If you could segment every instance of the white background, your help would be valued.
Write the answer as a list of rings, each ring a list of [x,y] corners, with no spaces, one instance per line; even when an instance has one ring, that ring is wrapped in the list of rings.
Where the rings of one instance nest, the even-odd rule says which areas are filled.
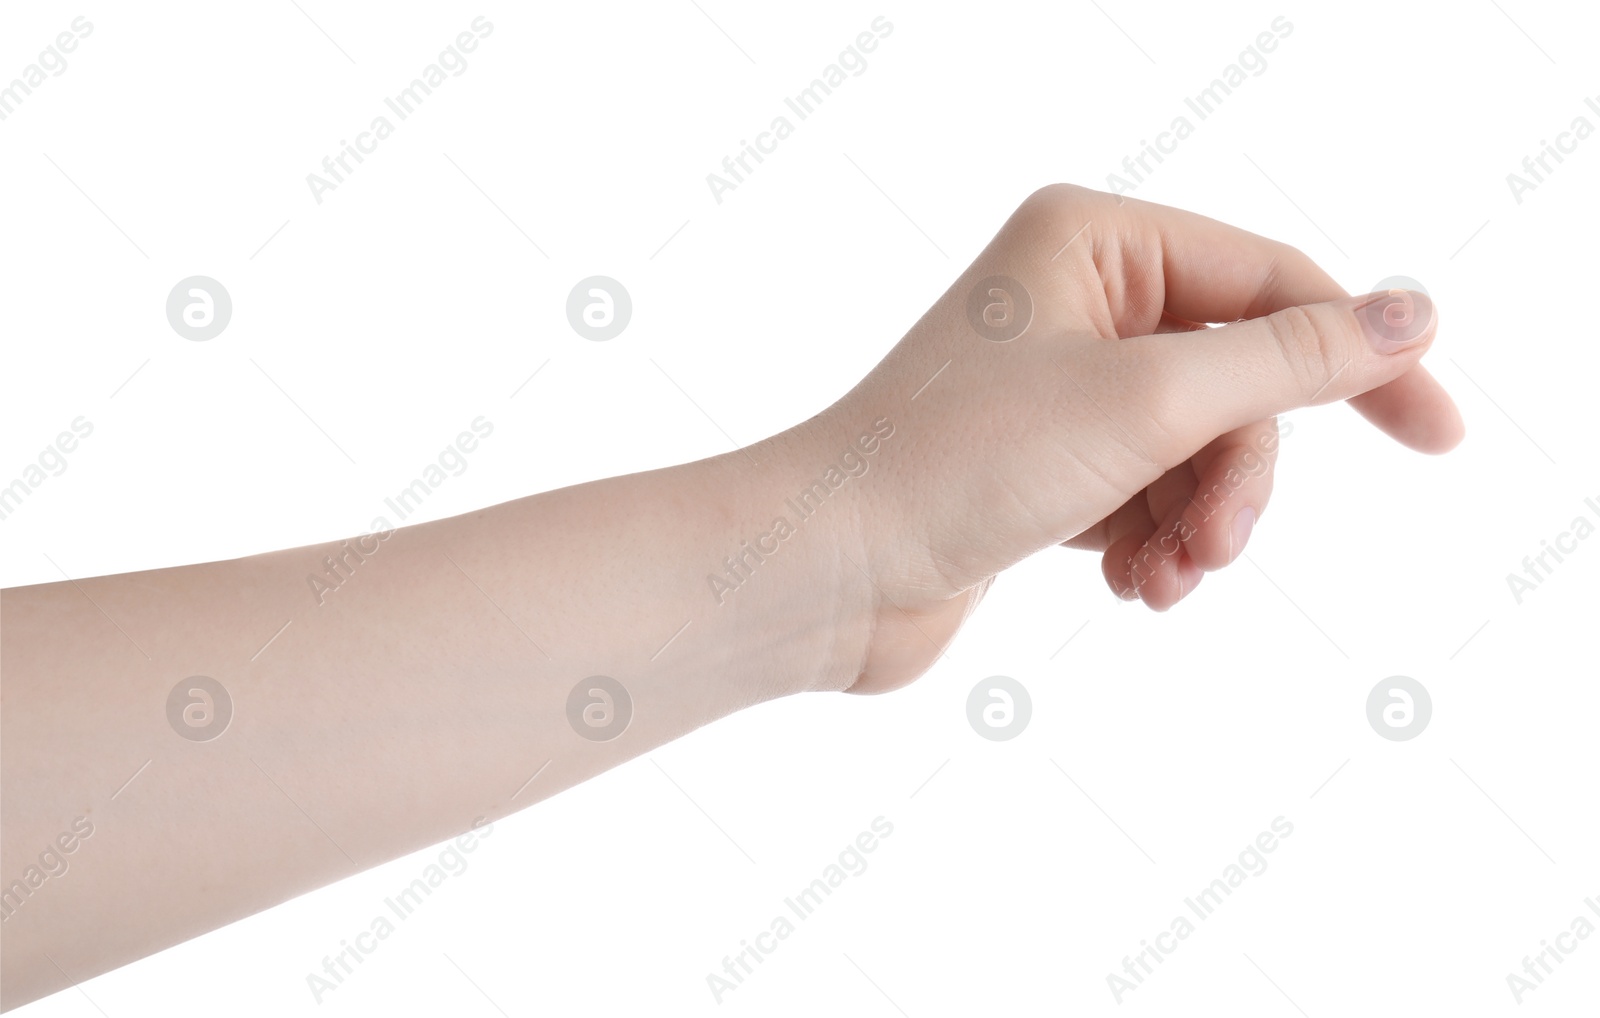
[[[496,432],[424,507],[432,519],[575,482],[710,455],[788,427],[832,402],[879,359],[1037,185],[1060,180],[1098,187],[1281,15],[1294,32],[1135,192],[1299,245],[1355,293],[1397,272],[1419,279],[1439,303],[1442,333],[1427,362],[1462,405],[1470,435],[1449,457],[1404,451],[1341,405],[1292,414],[1273,502],[1242,561],[1164,617],[1114,600],[1089,554],[1045,553],[1004,575],[943,663],[909,690],[879,698],[817,696],[770,703],[704,730],[509,819],[345,984],[317,1005],[305,981],[439,853],[437,847],[362,874],[31,1005],[26,1016],[343,1013],[1112,1014],[1575,1014],[1600,998],[1600,936],[1589,939],[1519,1008],[1505,978],[1600,898],[1594,631],[1600,540],[1588,541],[1518,605],[1505,578],[1600,499],[1595,436],[1594,252],[1600,136],[1588,139],[1519,204],[1505,179],[1600,96],[1596,12],[1538,0],[1318,5],[809,3],[759,11],[723,0],[601,5],[360,6],[308,0],[247,5],[11,5],[0,24],[0,79],[15,75],[81,13],[95,29],[0,127],[1,483],[8,483],[79,414],[95,431],[0,529],[0,581],[9,586],[223,558],[356,534],[472,417],[487,415]],[[304,180],[481,13],[495,26],[468,62],[319,206]],[[895,832],[738,990],[717,1005],[705,980],[879,815]],[[704,180],[881,14],[895,29],[852,77],[719,206]],[[1120,1006],[1105,980],[1280,815],[1295,833]],[[633,294],[634,321],[614,342],[581,340],[564,317],[567,290],[590,274],[616,276]],[[233,322],[210,343],[180,339],[163,314],[172,284],[193,273],[216,277],[233,295]],[[1433,695],[1432,724],[1413,742],[1380,739],[1364,715],[1368,690],[1390,675],[1416,677]],[[1032,723],[1009,743],[979,739],[964,712],[975,682],[1012,675],[1032,694]]]

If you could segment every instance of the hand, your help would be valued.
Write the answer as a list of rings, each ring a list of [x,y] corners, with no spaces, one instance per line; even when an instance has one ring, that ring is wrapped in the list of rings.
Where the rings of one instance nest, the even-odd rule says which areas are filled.
[[[1300,251],[1194,214],[1072,186],[1054,185],[1029,196],[969,268],[874,370],[833,408],[799,429],[836,446],[855,422],[887,417],[896,430],[861,492],[859,563],[849,563],[871,580],[875,622],[855,692],[880,692],[908,683],[931,665],[1001,570],[1052,544],[1103,552],[1103,572],[1114,593],[1164,611],[1195,589],[1204,574],[1233,562],[1269,501],[1277,442],[1276,413],[1343,399],[1396,440],[1421,452],[1444,453],[1464,435],[1460,416],[1447,394],[1418,362],[1436,335],[1436,312],[1426,294],[1399,291],[1353,299]]]

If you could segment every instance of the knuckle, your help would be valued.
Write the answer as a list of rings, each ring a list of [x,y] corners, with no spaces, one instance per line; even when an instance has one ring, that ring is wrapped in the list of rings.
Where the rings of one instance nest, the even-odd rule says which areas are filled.
[[[1111,209],[1120,207],[1121,199],[1109,193],[1070,183],[1051,183],[1039,188],[1028,195],[1017,209],[1017,216],[1049,221],[1085,215],[1100,216],[1108,215]]]
[[[1302,272],[1316,267],[1314,260],[1296,246],[1283,242],[1275,242],[1275,253],[1277,261],[1283,265]]]
[[[1270,313],[1287,271],[1285,255],[1280,252],[1273,252],[1262,270],[1255,297],[1240,317],[1247,319]]]
[[[1315,315],[1305,307],[1294,306],[1269,315],[1265,320],[1286,368],[1296,380],[1302,394],[1309,399],[1321,391],[1330,379],[1342,369],[1348,360],[1339,330],[1321,316]]]
[[[1043,253],[1046,258],[1060,249],[1062,243],[1089,220],[1099,217],[1096,192],[1073,184],[1055,183],[1036,189],[1018,206],[1002,230],[1012,244],[1024,249],[1049,249]]]
[[[1311,258],[1299,249],[1289,244],[1274,240],[1268,241],[1265,250],[1266,256],[1255,298],[1241,317],[1246,318],[1260,317],[1277,309],[1285,291],[1303,291],[1302,282],[1322,275],[1322,271]]]
[[[1039,209],[1043,211],[1058,211],[1078,203],[1086,192],[1084,188],[1068,183],[1052,183],[1043,186],[1031,193],[1023,202],[1021,208],[1028,209]]]

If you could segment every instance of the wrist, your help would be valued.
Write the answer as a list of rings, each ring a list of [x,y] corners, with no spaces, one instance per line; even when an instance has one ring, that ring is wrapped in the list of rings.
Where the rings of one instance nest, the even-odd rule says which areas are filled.
[[[872,409],[882,406],[860,390],[784,435],[800,452],[798,488],[812,492],[812,501],[826,504],[828,540],[837,543],[842,602],[852,606],[844,631],[849,639],[848,667],[839,667],[822,688],[869,694],[891,691],[914,681],[934,664],[991,585],[992,576],[955,586],[922,530],[929,494],[918,491],[906,466],[910,452],[911,408],[886,413]],[[824,510],[810,515],[807,526],[824,518]],[[789,499],[796,512],[810,507]]]
[[[903,423],[890,414],[868,412],[848,399],[776,438],[783,462],[778,485],[785,515],[796,524],[795,544],[817,556],[813,563],[838,608],[834,623],[839,639],[832,666],[809,688],[860,693],[883,693],[911,682],[931,666],[989,585],[952,593],[930,565],[927,547],[907,525],[903,464],[906,442]]]
[[[708,475],[691,483],[704,484],[717,513],[719,540],[697,577],[706,612],[732,632],[740,670],[748,672],[750,662],[761,661],[757,696],[762,699],[799,692],[845,690],[857,681],[867,657],[877,608],[862,518],[866,484],[870,484],[882,438],[860,444],[843,439],[814,419],[750,446],[694,465]]]

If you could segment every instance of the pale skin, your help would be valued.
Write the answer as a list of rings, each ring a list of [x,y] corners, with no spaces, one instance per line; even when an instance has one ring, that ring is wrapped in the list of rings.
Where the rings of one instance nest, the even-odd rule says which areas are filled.
[[[1437,333],[1432,302],[1402,295],[1417,320],[1408,346],[1368,335],[1372,300],[1355,300],[1298,250],[1186,212],[1059,184],[1030,195],[971,266],[863,381],[818,416],[746,449],[691,463],[571,487],[392,532],[318,605],[305,580],[341,542],[217,562],[3,591],[0,883],[10,888],[81,817],[94,827],[64,858],[69,867],[9,901],[0,935],[0,1007],[15,1007],[349,875],[496,820],[743,707],[801,691],[885,692],[927,672],[1001,571],[1054,544],[1100,553],[1110,590],[1164,612],[1235,558],[1271,494],[1276,413],[1346,399],[1374,425],[1418,452],[1444,453],[1464,434],[1455,405],[1419,362]],[[203,743],[177,737],[165,711],[174,685],[195,674],[215,677],[231,695],[233,716],[224,734]],[[569,693],[595,674],[617,678],[632,701],[632,722],[610,742],[579,737],[567,715]],[[1034,314],[1021,336],[998,343],[975,332],[966,307],[976,283],[996,275],[1021,283]],[[782,515],[796,526],[729,590],[708,582]],[[804,521],[786,504],[854,448],[866,468],[830,492]]]

